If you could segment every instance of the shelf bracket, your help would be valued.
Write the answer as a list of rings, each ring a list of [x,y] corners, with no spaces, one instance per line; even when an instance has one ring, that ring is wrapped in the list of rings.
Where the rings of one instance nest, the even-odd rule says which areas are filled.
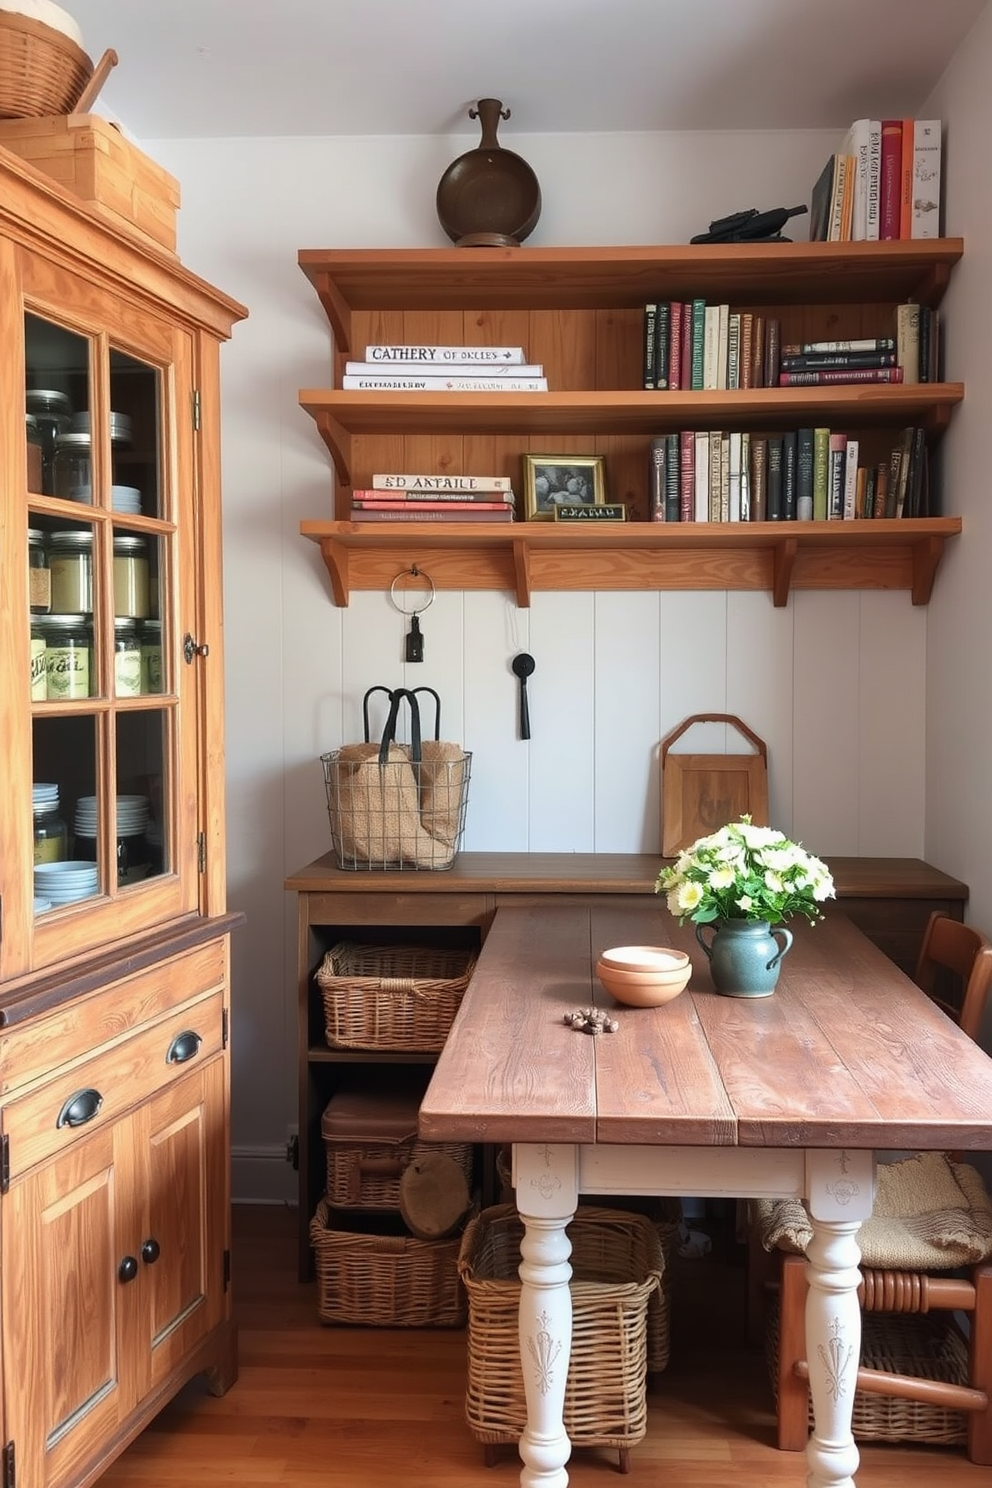
[[[788,601],[798,544],[796,538],[788,538],[776,543],[773,553],[773,602],[775,607],[785,607]]]
[[[344,297],[336,287],[331,276],[325,273],[321,275],[317,290],[319,298],[333,332],[337,351],[347,354],[351,351],[351,309]]]
[[[342,484],[350,486],[353,482],[350,471],[351,461],[351,437],[340,422],[324,410],[316,414],[316,422],[318,430],[331,455],[338,478]]]
[[[530,608],[531,600],[530,549],[526,542],[521,539],[513,541],[512,546],[517,605],[522,608]]]
[[[936,572],[944,550],[944,538],[937,536],[931,536],[913,545],[912,562],[912,604],[916,606],[929,604]]]
[[[348,607],[350,597],[349,553],[347,546],[331,537],[325,537],[320,540],[320,551],[329,576],[335,604],[342,607]]]

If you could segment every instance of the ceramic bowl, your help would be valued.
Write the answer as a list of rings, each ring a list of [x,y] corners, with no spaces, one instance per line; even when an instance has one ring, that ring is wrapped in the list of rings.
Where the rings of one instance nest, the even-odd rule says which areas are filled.
[[[668,973],[675,969],[682,969],[688,966],[689,958],[686,953],[669,947],[642,945],[634,945],[607,949],[602,952],[599,959],[606,965],[625,972],[657,972]]]
[[[692,968],[688,957],[676,952],[669,952],[671,959],[667,967],[660,966],[645,970],[627,970],[611,965],[601,957],[596,966],[596,973],[603,987],[620,1003],[635,1007],[651,1007],[663,1005],[678,996],[689,982]]]

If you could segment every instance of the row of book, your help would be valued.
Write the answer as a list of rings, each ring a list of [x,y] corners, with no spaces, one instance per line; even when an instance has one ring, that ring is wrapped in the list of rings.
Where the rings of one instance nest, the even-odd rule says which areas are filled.
[[[940,237],[941,225],[941,174],[942,128],[940,119],[859,119],[851,125],[838,151],[831,155],[813,186],[810,201],[810,241],[890,240]]]
[[[878,462],[862,463],[859,438],[821,426],[765,436],[745,431],[678,431],[650,441],[648,472],[649,518],[658,522],[817,521],[930,516],[934,503],[931,495],[928,451],[922,426],[909,426],[902,431],[886,458]]]
[[[857,383],[915,383],[937,380],[938,334],[937,310],[914,303],[896,306],[892,335],[854,339],[783,343],[780,320],[697,299],[691,302],[650,302],[644,306],[643,385],[648,390],[722,390]]]
[[[548,386],[542,363],[527,363],[523,347],[459,346],[429,345],[424,346],[372,344],[366,346],[364,361],[346,361],[342,381],[342,389],[348,391],[547,392]]]
[[[353,489],[350,514],[351,520],[363,522],[396,521],[438,521],[506,523],[515,520],[515,497],[508,478],[496,476],[442,475],[386,473],[373,475],[370,487]]]

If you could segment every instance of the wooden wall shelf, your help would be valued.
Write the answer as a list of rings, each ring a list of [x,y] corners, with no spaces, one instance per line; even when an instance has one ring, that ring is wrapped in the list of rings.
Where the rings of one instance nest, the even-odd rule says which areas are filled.
[[[414,563],[428,573],[438,589],[503,590],[514,594],[519,605],[528,606],[535,590],[770,590],[776,606],[785,606],[791,589],[843,589],[866,588],[909,590],[914,604],[927,604],[946,539],[961,533],[960,517],[930,519],[811,523],[674,524],[624,523],[590,530],[539,522],[495,526],[461,524],[302,522],[301,533],[318,544],[329,575],[335,604],[347,605],[354,589],[388,589],[398,572]]]

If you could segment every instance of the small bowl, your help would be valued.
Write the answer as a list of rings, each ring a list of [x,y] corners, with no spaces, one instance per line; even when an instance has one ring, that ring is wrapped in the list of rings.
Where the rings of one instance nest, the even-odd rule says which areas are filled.
[[[637,945],[607,949],[602,952],[599,959],[606,965],[627,972],[658,972],[667,973],[674,969],[683,969],[690,963],[687,953],[669,947]]]
[[[682,992],[690,980],[692,968],[687,956],[683,965],[672,965],[666,970],[626,971],[610,965],[601,958],[596,965],[596,973],[603,987],[620,1003],[635,1007],[652,1007],[662,1005],[672,1000]]]

